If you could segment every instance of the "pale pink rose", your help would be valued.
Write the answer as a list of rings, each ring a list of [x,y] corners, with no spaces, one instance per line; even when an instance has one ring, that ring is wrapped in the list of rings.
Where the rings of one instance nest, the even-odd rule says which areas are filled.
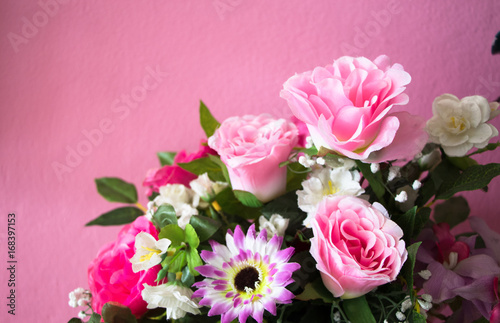
[[[395,105],[404,105],[408,103],[408,97],[403,91],[412,78],[399,64],[390,65],[388,56],[379,56],[373,62],[363,57],[356,58],[344,56],[325,67],[317,67],[312,71],[294,75],[286,81],[280,96],[287,100],[294,115],[306,123],[316,148],[324,147],[353,159],[369,162],[379,162],[403,158],[411,158],[421,150],[427,141],[427,135],[423,129],[425,124],[422,118],[403,112],[390,112]]]
[[[407,257],[402,229],[394,222],[387,217],[386,210],[378,203],[372,205],[368,202],[357,197],[349,196],[331,196],[325,198],[318,206],[312,225],[314,236],[311,240],[310,252],[317,262],[317,268],[321,273],[323,282],[334,296],[346,299],[359,297],[369,292],[378,286],[391,282],[395,279]]]
[[[247,115],[242,117],[232,117],[225,120],[212,136],[208,140],[209,146],[217,152],[228,169],[231,185],[234,190],[243,190],[253,193],[261,202],[266,202],[284,193],[286,188],[287,167],[278,167],[281,162],[286,161],[298,140],[298,131],[294,123],[281,119],[275,119],[266,113],[258,116]]]
[[[153,224],[146,217],[141,216],[132,223],[124,227],[120,232],[117,239],[101,248],[96,257],[90,264],[88,270],[88,278],[89,286],[92,296],[92,307],[95,312],[100,313],[104,304],[108,302],[116,302],[128,307],[136,317],[139,317],[147,311],[147,303],[142,299],[141,292],[144,289],[143,284],[153,285],[156,279],[159,270],[162,266],[156,266],[146,271],[141,271],[137,273],[133,273],[131,259],[135,253],[134,245],[135,243],[135,236],[140,232],[145,232],[149,233],[157,240],[158,234]]]

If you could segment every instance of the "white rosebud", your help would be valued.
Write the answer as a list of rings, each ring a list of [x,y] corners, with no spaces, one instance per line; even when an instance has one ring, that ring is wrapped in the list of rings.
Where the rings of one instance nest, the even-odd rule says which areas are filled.
[[[432,106],[434,116],[427,121],[426,128],[429,135],[429,139],[433,142],[440,144],[447,155],[457,157],[466,155],[468,151],[474,147],[479,148],[484,148],[488,143],[491,138],[498,135],[498,131],[493,125],[486,123],[498,114],[498,109],[499,104],[496,102],[489,103],[486,98],[477,95],[465,97],[460,100],[455,96],[450,94],[444,94],[435,99]]]
[[[228,183],[220,182],[214,182],[210,180],[207,173],[204,173],[194,180],[190,182],[190,186],[193,191],[205,201],[208,202],[212,200],[218,193],[228,186]]]
[[[399,174],[400,167],[396,166],[391,166],[389,169],[388,177],[388,181],[391,181],[396,178]]]
[[[199,305],[191,299],[193,292],[190,288],[172,283],[168,283],[156,286],[150,286],[147,284],[143,284],[144,288],[141,294],[144,301],[148,302],[147,309],[153,309],[159,307],[166,308],[166,319],[168,320],[172,319],[176,320],[184,317],[187,313],[196,314],[200,314]]]
[[[418,271],[419,276],[421,276],[424,280],[428,280],[431,277],[432,273],[428,270],[423,270],[419,272]]]
[[[289,219],[284,218],[278,214],[273,214],[268,221],[264,216],[259,216],[259,231],[266,229],[268,239],[271,239],[274,235],[283,236],[284,235],[289,223]]]
[[[403,203],[407,201],[408,197],[408,195],[406,191],[402,190],[400,193],[395,196],[395,200],[400,203]]]
[[[372,163],[371,162],[370,167],[371,172],[375,174],[376,173],[380,170],[380,165],[377,163]]]

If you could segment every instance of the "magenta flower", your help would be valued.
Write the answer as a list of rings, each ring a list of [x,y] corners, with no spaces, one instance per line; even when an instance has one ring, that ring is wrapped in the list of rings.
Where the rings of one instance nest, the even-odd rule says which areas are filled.
[[[244,323],[250,315],[259,323],[263,321],[264,309],[276,316],[276,304],[283,304],[290,303],[294,295],[286,289],[287,285],[293,282],[292,273],[301,267],[296,263],[287,263],[295,251],[292,247],[280,250],[283,238],[275,235],[267,242],[267,233],[264,229],[257,235],[253,224],[245,235],[238,225],[234,233],[229,230],[226,236],[226,247],[214,241],[210,241],[213,251],[202,250],[201,257],[207,264],[195,268],[205,279],[192,285],[200,289],[193,294],[193,298],[201,297],[200,306],[210,306],[209,316],[221,315],[221,323],[228,323],[238,317],[240,323]]]

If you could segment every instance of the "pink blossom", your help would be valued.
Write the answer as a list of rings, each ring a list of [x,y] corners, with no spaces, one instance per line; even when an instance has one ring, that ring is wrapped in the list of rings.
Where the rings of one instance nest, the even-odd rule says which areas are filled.
[[[412,157],[422,149],[428,138],[423,128],[425,124],[422,118],[403,112],[391,112],[394,106],[407,104],[409,100],[404,91],[411,78],[400,64],[391,65],[388,57],[383,55],[376,58],[373,62],[363,57],[356,58],[344,56],[325,67],[317,67],[312,71],[294,75],[286,81],[280,96],[287,100],[294,115],[306,123],[316,148],[324,147],[353,159],[369,162],[379,162]]]
[[[335,297],[340,297],[345,299],[358,297],[367,293],[376,287],[391,282],[395,279],[407,257],[405,242],[401,239],[403,235],[402,229],[394,222],[384,215],[387,211],[379,204],[372,205],[363,199],[351,196],[328,196],[318,206],[312,225],[314,236],[311,240],[311,247],[310,252],[317,262],[317,267],[320,272],[325,285]]]
[[[158,234],[153,224],[145,217],[139,217],[132,223],[126,226],[119,232],[117,240],[106,245],[101,248],[96,257],[90,264],[88,270],[88,276],[89,286],[92,296],[92,309],[100,314],[103,306],[106,302],[117,302],[130,308],[133,314],[138,318],[147,311],[147,303],[141,298],[141,291],[144,289],[143,284],[153,285],[158,273],[160,266],[156,266],[146,271],[141,271],[137,273],[133,273],[131,259],[134,255],[135,236],[140,232],[147,232],[157,239]]]
[[[251,192],[262,202],[266,202],[284,193],[286,188],[287,167],[279,167],[280,163],[286,161],[298,140],[298,131],[294,123],[281,119],[276,119],[267,114],[257,116],[248,115],[241,117],[232,117],[225,120],[208,141],[209,146],[217,152],[227,167],[231,183],[233,189]]]
[[[186,163],[201,158],[206,157],[210,154],[214,155],[217,153],[202,143],[197,152],[188,155],[184,150],[179,152],[175,157],[172,165],[168,165],[158,169],[151,169],[147,172],[146,177],[143,182],[143,186],[148,188],[146,192],[148,196],[152,194],[152,192],[159,192],[159,188],[168,184],[181,184],[189,188],[189,182],[197,178],[197,176],[183,169],[176,164],[181,163]]]

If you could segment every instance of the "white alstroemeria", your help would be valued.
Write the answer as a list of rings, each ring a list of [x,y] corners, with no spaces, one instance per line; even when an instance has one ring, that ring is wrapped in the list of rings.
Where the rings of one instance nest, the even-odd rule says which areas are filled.
[[[69,293],[69,306],[76,308],[76,307],[81,306],[85,306],[89,304],[91,300],[91,295],[90,291],[80,287],[78,288],[77,288],[73,291]]]
[[[495,102],[489,103],[486,98],[477,95],[465,97],[460,100],[456,96],[449,94],[444,94],[435,99],[432,106],[433,112],[433,117],[427,121],[426,128],[432,142],[440,144],[448,156],[462,156],[466,155],[468,151],[474,147],[479,148],[484,148],[488,143],[491,138],[498,135],[498,130],[488,122],[500,113],[498,109],[499,103]]]
[[[308,214],[308,215],[303,224],[307,227],[309,227],[313,217],[317,205],[325,196],[334,195],[345,195],[358,196],[364,193],[364,189],[359,185],[360,175],[358,171],[350,171],[343,168],[338,169],[322,168],[311,173],[310,178],[302,182],[303,190],[297,190],[299,208]]]
[[[141,232],[136,235],[135,242],[135,254],[130,260],[132,264],[132,268],[134,273],[136,273],[142,270],[147,270],[157,265],[162,261],[161,256],[168,251],[167,250],[171,243],[169,239],[164,238],[157,241],[151,234],[145,232]]]
[[[168,184],[159,188],[159,194],[152,202],[148,203],[148,210],[145,215],[151,220],[153,214],[155,213],[158,207],[164,204],[170,204],[175,209],[178,220],[178,225],[184,229],[189,222],[191,217],[198,214],[197,207],[205,207],[201,204],[206,202],[200,201],[200,196],[192,190],[181,184]]]
[[[206,172],[194,180],[190,182],[191,189],[205,201],[208,202],[212,200],[217,194],[227,187],[228,187],[228,183],[216,181],[216,182],[211,181]]]
[[[283,236],[284,235],[289,223],[289,219],[284,218],[278,214],[273,214],[268,221],[264,216],[259,216],[259,231],[266,229],[268,240],[270,240],[274,235]]]
[[[193,292],[190,288],[173,283],[168,283],[156,286],[150,286],[147,284],[143,284],[144,288],[141,294],[143,299],[148,303],[147,308],[152,309],[159,307],[166,308],[166,320],[173,319],[175,320],[182,318],[188,313],[195,314],[195,315],[200,314],[199,305],[191,299]]]

